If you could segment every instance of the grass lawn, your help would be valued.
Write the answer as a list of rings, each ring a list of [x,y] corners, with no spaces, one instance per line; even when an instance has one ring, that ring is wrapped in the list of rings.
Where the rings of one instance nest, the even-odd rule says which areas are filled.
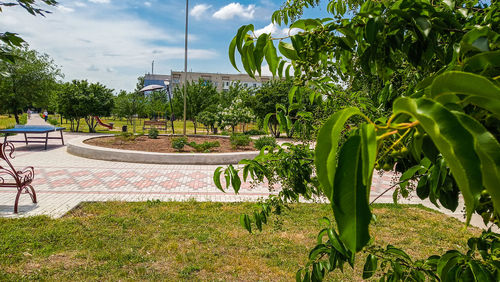
[[[329,205],[307,204],[294,205],[292,211],[287,211],[280,221],[273,220],[262,233],[248,234],[238,223],[239,213],[253,211],[252,203],[233,203],[161,202],[133,203],[110,202],[84,204],[63,218],[54,220],[47,217],[37,217],[14,219],[0,219],[0,279],[13,281],[33,279],[50,280],[209,280],[251,280],[292,281],[297,269],[304,265],[310,247],[314,245],[317,233],[321,227],[317,220],[324,216],[331,216]],[[435,212],[415,206],[376,205],[374,211],[379,220],[370,228],[376,243],[382,245],[391,244],[404,249],[416,258],[425,258],[432,254],[441,254],[451,248],[463,250],[468,236],[480,234],[479,230],[472,228],[464,229],[463,223]],[[335,272],[327,279],[348,281],[360,279],[365,256],[361,255],[357,260],[354,272],[346,265],[345,273]]]
[[[0,129],[3,129],[10,128],[14,127],[16,123],[15,120],[14,116],[8,117],[8,115],[0,115]]]
[[[99,125],[96,127],[98,133],[119,134],[121,131],[122,126],[127,125],[128,132],[133,132],[133,128],[131,124],[127,123],[126,119],[110,118],[100,117],[104,124],[114,123],[114,129],[115,130],[111,131],[104,127]],[[143,134],[141,133],[147,134],[149,130],[143,131],[143,123],[145,119],[136,119],[136,133]],[[175,120],[174,122],[175,134],[182,134],[183,130],[183,120]],[[79,132],[88,132],[88,127],[84,119],[81,118]],[[187,121],[186,128],[187,134],[194,134],[194,126],[191,121]],[[206,128],[201,124],[197,124],[197,134],[206,134]],[[70,131],[70,123],[63,119],[63,124],[58,126],[66,127],[66,131]],[[170,122],[168,122],[168,131],[160,130],[160,134],[171,133]],[[57,119],[60,123],[60,117],[53,115],[49,115],[50,118]],[[255,127],[251,125],[247,125],[245,130],[249,130]],[[242,126],[238,127],[238,131],[241,132],[241,127]]]

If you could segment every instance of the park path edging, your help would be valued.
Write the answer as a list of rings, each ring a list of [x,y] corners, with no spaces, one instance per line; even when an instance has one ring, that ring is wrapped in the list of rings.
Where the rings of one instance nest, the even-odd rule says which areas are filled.
[[[101,147],[85,144],[84,141],[88,139],[111,136],[115,135],[102,135],[98,137],[83,137],[74,139],[69,141],[67,147],[67,152],[76,156],[100,160],[126,162],[152,164],[170,164],[213,165],[236,164],[243,159],[254,159],[259,153],[258,151],[244,152],[220,153],[165,153],[147,152],[128,150],[123,150]]]

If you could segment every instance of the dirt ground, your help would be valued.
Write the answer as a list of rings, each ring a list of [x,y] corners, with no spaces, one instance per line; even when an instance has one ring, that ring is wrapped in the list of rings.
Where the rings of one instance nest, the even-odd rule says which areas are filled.
[[[103,137],[86,140],[84,143],[91,145],[117,149],[141,151],[151,152],[172,153],[178,152],[176,149],[172,148],[171,141],[172,136],[158,136],[158,139],[151,139],[146,136],[141,136],[132,141],[127,141],[119,136],[114,137]],[[215,137],[203,137],[188,137],[188,143],[193,141],[199,144],[205,142],[212,142],[217,141],[220,143],[220,147],[211,148],[210,153],[240,152],[247,151],[256,151],[252,142],[247,146],[234,149],[232,147],[229,138]],[[186,145],[181,152],[188,153],[196,153],[195,149],[188,145]]]

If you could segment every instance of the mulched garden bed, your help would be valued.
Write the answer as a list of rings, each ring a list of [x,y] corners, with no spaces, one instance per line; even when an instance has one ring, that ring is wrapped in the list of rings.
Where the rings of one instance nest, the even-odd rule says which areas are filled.
[[[172,148],[171,140],[172,136],[158,136],[158,139],[151,139],[146,136],[140,136],[133,140],[128,141],[123,139],[121,136],[114,136],[112,137],[105,137],[95,138],[84,141],[85,144],[102,147],[117,149],[152,152],[169,153],[179,153],[176,149]],[[199,144],[205,142],[212,142],[217,141],[220,143],[220,147],[211,148],[210,153],[244,152],[245,151],[256,151],[252,142],[247,146],[233,149],[231,144],[229,138],[210,137],[188,137],[188,142],[195,142]],[[186,145],[180,153],[197,153],[195,149],[188,145]]]

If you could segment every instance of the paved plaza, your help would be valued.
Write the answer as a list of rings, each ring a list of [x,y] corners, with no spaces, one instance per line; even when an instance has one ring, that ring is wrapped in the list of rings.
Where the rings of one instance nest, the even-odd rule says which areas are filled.
[[[188,200],[226,202],[253,201],[263,198],[276,191],[270,191],[266,185],[253,186],[248,183],[243,183],[239,194],[235,196],[234,192],[223,193],[216,188],[213,182],[213,172],[219,166],[205,165],[166,165],[142,164],[96,160],[78,157],[66,152],[66,146],[62,146],[60,140],[50,140],[48,149],[44,150],[44,145],[15,143],[16,148],[15,159],[11,160],[15,167],[20,168],[32,165],[35,169],[35,179],[33,183],[38,199],[38,204],[32,204],[29,195],[21,195],[18,215],[13,214],[13,207],[16,191],[12,188],[0,188],[0,217],[17,217],[39,215],[47,215],[55,218],[60,217],[81,203],[95,201],[145,201],[150,200],[173,201],[184,201]],[[391,172],[381,175],[375,174],[371,191],[372,200],[377,197],[394,183],[394,176]],[[421,203],[429,207],[436,209],[428,200],[423,202],[414,197],[400,203]],[[392,190],[375,201],[382,203],[392,202]],[[86,134],[78,133],[64,133],[65,141],[81,137]],[[43,120],[34,114],[28,124],[44,124]],[[460,206],[454,214],[448,214],[463,220]],[[477,218],[473,221],[474,225],[483,226]],[[24,136],[8,137],[23,140]]]

